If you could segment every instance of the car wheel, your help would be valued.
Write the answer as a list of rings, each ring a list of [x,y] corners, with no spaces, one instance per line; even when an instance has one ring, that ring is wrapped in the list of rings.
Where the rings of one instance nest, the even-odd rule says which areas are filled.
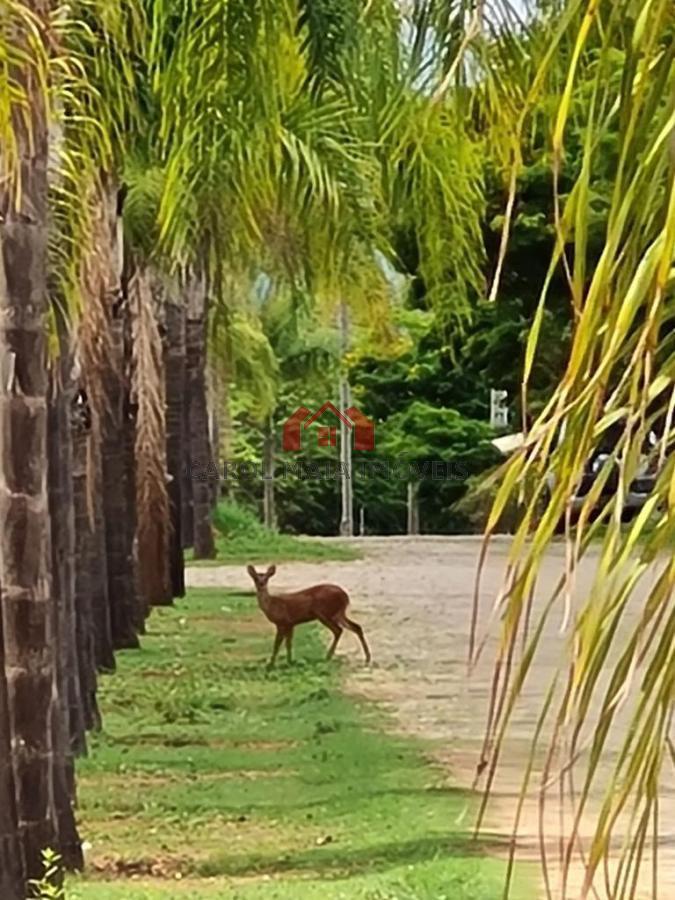
[[[565,535],[565,515],[563,514],[560,518],[556,526],[555,533],[557,535]],[[572,510],[570,517],[570,524],[572,531],[576,528],[579,518],[579,510]]]

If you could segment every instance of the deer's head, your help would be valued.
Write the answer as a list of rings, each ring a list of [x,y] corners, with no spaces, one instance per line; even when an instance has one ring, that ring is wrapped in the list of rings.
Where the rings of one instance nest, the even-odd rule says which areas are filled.
[[[257,592],[265,589],[269,581],[276,571],[276,566],[274,565],[269,566],[266,572],[257,572],[253,566],[249,565],[246,570],[254,582]]]

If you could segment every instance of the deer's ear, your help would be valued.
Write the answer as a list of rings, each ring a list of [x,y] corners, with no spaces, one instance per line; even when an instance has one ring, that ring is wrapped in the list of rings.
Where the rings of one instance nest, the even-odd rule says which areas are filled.
[[[247,573],[253,578],[255,578],[256,572],[253,566],[248,564],[247,569]]]
[[[268,568],[267,573],[267,577],[272,577],[276,572],[276,565],[272,565]]]

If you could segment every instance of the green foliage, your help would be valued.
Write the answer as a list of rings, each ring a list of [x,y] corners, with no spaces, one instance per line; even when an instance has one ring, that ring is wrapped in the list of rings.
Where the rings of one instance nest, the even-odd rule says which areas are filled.
[[[63,883],[63,872],[60,855],[49,849],[45,849],[42,854],[44,871],[41,879],[29,882],[30,896],[36,900],[67,900]]]
[[[280,378],[279,361],[274,348],[259,321],[243,310],[235,310],[228,316],[223,329],[214,328],[211,349],[215,367],[220,363],[225,370],[225,377],[232,380],[231,391],[244,393],[248,401],[248,408],[258,423],[263,423],[275,407]]]
[[[520,384],[530,330],[537,312],[541,285],[554,244],[553,179],[542,147],[531,150],[518,182],[512,231],[498,302],[475,303],[471,321],[459,332],[451,314],[442,303],[430,309],[425,295],[415,297],[425,287],[414,262],[409,261],[416,279],[407,303],[394,308],[391,321],[392,339],[385,345],[357,332],[349,359],[353,401],[377,423],[377,457],[452,460],[465,472],[464,479],[447,484],[423,483],[421,497],[422,527],[429,532],[476,531],[478,521],[485,522],[485,494],[472,492],[467,502],[457,506],[474,477],[500,460],[489,444],[489,401],[491,387],[508,391],[512,430],[520,430],[522,419]],[[275,428],[301,403],[312,409],[336,394],[335,349],[321,357],[324,336],[308,318],[305,305],[294,306],[280,295],[265,313],[281,358]],[[537,354],[530,379],[529,412],[536,414],[548,400],[565,367],[573,318],[563,271],[556,273],[541,324],[541,352]],[[282,530],[330,535],[335,534],[340,516],[339,481],[289,478],[277,484],[278,521]],[[402,533],[406,526],[406,481],[381,477],[357,478],[354,485],[356,507],[366,509],[366,529],[371,533]],[[484,224],[485,247],[492,267],[498,254],[504,199],[502,186],[492,171],[488,172],[488,207]],[[249,401],[237,402],[236,446],[242,458],[260,463],[263,439],[256,426]],[[235,495],[258,507],[262,489],[261,482],[235,486]],[[316,448],[298,460],[323,458]],[[589,244],[598,248],[598,225]],[[571,156],[569,166],[572,172],[579,159]]]
[[[162,168],[139,155],[134,155],[131,150],[124,164],[123,179],[125,191],[123,210],[123,220],[125,236],[136,253],[142,258],[146,259],[152,256],[158,241],[158,223],[159,211],[163,193],[166,174]]]
[[[382,713],[342,693],[340,662],[324,663],[323,633],[318,625],[297,629],[296,665],[265,672],[272,634],[252,596],[213,590],[195,590],[175,607],[154,613],[141,652],[121,656],[116,675],[103,681],[101,699],[105,731],[93,737],[90,757],[79,762],[79,799],[83,833],[91,845],[86,874],[68,881],[70,900],[162,900],[167,896],[192,900],[305,900],[383,900],[390,897],[423,900],[494,900],[504,867],[464,830],[471,814],[471,798],[448,784],[446,776],[425,759],[425,746],[389,734]],[[209,715],[167,720],[158,698],[183,690],[184,703]]]
[[[360,4],[351,0],[299,0],[300,13],[299,24],[302,29],[308,52],[308,62],[313,81],[321,88],[326,80],[338,85],[348,74],[345,70],[345,65],[356,49],[359,29]]]
[[[493,469],[487,469],[479,475],[470,477],[466,483],[466,492],[453,508],[453,513],[465,521],[467,532],[479,534],[485,533],[495,501],[502,484],[506,468],[503,463]],[[521,523],[527,507],[523,499],[517,495],[510,497],[493,529],[498,533],[514,534]],[[546,500],[542,499],[538,512],[538,516],[544,513]]]
[[[436,460],[448,460],[463,468],[480,470],[496,457],[491,444],[494,433],[490,425],[484,422],[468,419],[454,409],[439,408],[420,400],[414,400],[406,409],[389,417],[383,430],[382,450],[392,456],[410,459],[419,463]]]
[[[229,564],[250,564],[290,561],[351,560],[358,558],[358,552],[350,547],[315,542],[266,529],[252,508],[234,501],[221,501],[214,514],[214,521],[217,555],[214,560],[202,561],[193,564],[203,566]]]
[[[496,463],[501,458],[491,443],[494,433],[489,424],[465,417],[456,410],[434,406],[422,400],[413,400],[407,407],[389,417],[379,428],[380,451],[384,456],[404,463],[410,473],[409,481],[420,481],[421,526],[425,533],[465,532],[469,523],[462,517],[462,509],[455,506],[467,490],[467,479],[477,475]],[[399,480],[396,486],[399,502],[399,520],[402,531],[405,520],[402,515],[406,486],[405,480]],[[368,505],[366,513],[371,523],[377,508],[373,511]],[[361,492],[357,487],[356,493],[360,498]]]
[[[251,510],[239,504],[228,502],[220,502],[214,514],[213,523],[215,528],[224,538],[235,538],[240,537],[263,540],[268,533],[262,524]]]

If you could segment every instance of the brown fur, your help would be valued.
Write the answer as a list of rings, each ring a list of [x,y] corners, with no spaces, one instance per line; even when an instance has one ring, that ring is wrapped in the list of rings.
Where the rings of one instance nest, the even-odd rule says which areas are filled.
[[[321,584],[300,591],[271,594],[268,587],[269,580],[276,573],[276,566],[270,566],[265,573],[259,573],[250,565],[246,569],[254,582],[260,608],[269,621],[278,629],[269,666],[273,667],[282,642],[286,642],[288,662],[292,661],[292,641],[293,629],[297,625],[318,620],[333,633],[333,642],[328,652],[328,659],[332,658],[344,628],[353,631],[359,639],[364,651],[366,664],[370,664],[371,654],[361,626],[346,616],[349,603],[349,596],[341,587],[331,584]]]

